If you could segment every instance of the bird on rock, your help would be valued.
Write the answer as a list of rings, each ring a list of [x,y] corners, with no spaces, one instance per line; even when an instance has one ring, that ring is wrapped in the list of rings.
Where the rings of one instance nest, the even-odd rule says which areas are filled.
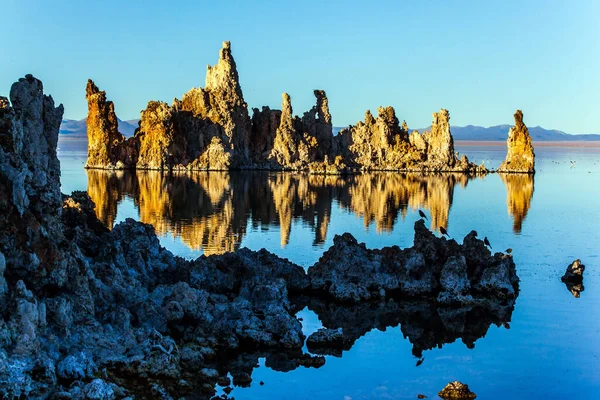
[[[484,237],[484,244],[490,248],[491,249],[492,247],[487,237]]]
[[[418,212],[421,218],[423,218],[427,220],[428,219],[424,212],[421,210],[418,211]]]
[[[440,231],[442,235],[445,235],[449,237],[449,236],[446,229],[444,227],[440,227]]]

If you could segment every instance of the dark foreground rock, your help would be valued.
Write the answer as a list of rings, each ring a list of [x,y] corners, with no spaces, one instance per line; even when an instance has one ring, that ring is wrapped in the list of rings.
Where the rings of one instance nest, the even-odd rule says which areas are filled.
[[[308,272],[311,283],[311,288],[315,293],[323,294],[336,301],[351,303],[393,296],[408,298],[434,298],[439,303],[449,305],[467,305],[515,299],[518,292],[518,281],[512,256],[499,252],[492,255],[474,230],[465,237],[462,246],[452,239],[439,238],[426,228],[422,219],[415,223],[414,247],[403,249],[395,246],[371,250],[348,234],[334,237],[333,245]]]
[[[585,265],[583,265],[579,259],[575,259],[567,268],[564,275],[561,277],[561,281],[564,282],[568,290],[572,293],[574,297],[579,298],[582,291],[584,291],[583,280],[583,274],[585,270]]]
[[[338,237],[333,247],[306,273],[303,268],[268,252],[244,250],[185,261],[161,247],[152,226],[129,219],[108,230],[95,216],[95,206],[85,191],[66,196],[60,194],[60,166],[55,152],[63,106],[55,107],[52,98],[44,95],[41,82],[29,75],[12,86],[10,99],[0,98],[0,228],[0,398],[211,398],[217,384],[241,386],[250,385],[252,371],[263,356],[268,367],[281,371],[324,365],[324,358],[303,353],[305,337],[296,314],[307,302],[328,322],[328,314],[360,313],[340,326],[327,322],[326,328],[341,328],[342,336],[325,334],[319,343],[346,348],[369,329],[375,328],[381,315],[391,318],[413,314],[400,312],[394,307],[413,307],[408,303],[394,301],[393,296],[418,298],[428,302],[424,312],[438,315],[447,332],[465,338],[473,325],[478,338],[490,326],[489,319],[479,318],[480,310],[506,310],[508,317],[519,287],[511,257],[497,252],[493,257],[472,231],[462,245],[433,236],[420,221],[415,226],[415,246],[409,249],[389,248],[369,251],[348,234]],[[430,317],[420,317],[403,325],[407,336],[427,349],[447,338],[431,340],[416,333]],[[233,121],[227,135],[229,143],[242,143],[238,136],[242,126]],[[214,74],[206,87],[220,87],[220,74]],[[235,76],[225,63],[216,70]],[[230,54],[224,50],[221,58],[226,62]],[[326,103],[321,96],[322,114]]]

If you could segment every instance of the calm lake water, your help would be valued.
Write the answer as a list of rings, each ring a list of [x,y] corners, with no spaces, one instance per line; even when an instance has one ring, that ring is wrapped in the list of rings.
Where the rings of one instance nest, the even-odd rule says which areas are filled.
[[[339,357],[328,356],[322,369],[299,368],[289,372],[274,371],[261,357],[250,388],[235,388],[231,395],[238,399],[415,399],[419,393],[432,398],[452,379],[467,383],[480,399],[600,399],[600,144],[578,143],[576,148],[553,145],[536,146],[536,177],[490,175],[469,180],[460,175],[377,174],[343,177],[328,177],[286,173],[247,172],[179,174],[105,172],[83,170],[86,154],[60,145],[63,193],[86,189],[96,204],[98,217],[109,227],[129,217],[154,225],[163,245],[178,255],[190,258],[248,247],[257,250],[263,247],[308,268],[332,244],[334,235],[349,232],[369,247],[411,246],[418,208],[426,211],[432,231],[443,225],[458,242],[472,229],[489,238],[494,250],[512,249],[522,288],[509,322],[482,326],[478,335],[472,336],[473,326],[479,322],[466,318],[438,328],[426,319],[416,327],[437,333],[451,325],[453,334],[422,353],[423,361],[418,367],[409,329],[417,329],[397,318],[377,319],[363,329],[366,333]],[[475,144],[458,142],[456,148],[473,161],[497,168],[507,152],[504,144]],[[568,264],[579,257],[586,266],[583,293],[576,299],[560,280]],[[300,312],[306,335],[323,326],[314,312],[307,308]]]

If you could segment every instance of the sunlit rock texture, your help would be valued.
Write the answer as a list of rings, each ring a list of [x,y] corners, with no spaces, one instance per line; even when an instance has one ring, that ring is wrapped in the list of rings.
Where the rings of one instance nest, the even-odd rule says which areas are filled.
[[[230,42],[224,42],[216,65],[208,66],[204,88],[193,88],[169,105],[163,102],[151,101],[141,113],[140,123],[134,137],[126,140],[118,131],[113,103],[89,80],[87,89],[88,113],[88,168],[119,169],[130,168],[160,170],[209,170],[254,169],[307,171],[314,174],[336,174],[366,171],[456,172],[471,174],[483,174],[489,172],[485,167],[472,164],[466,156],[457,157],[450,128],[450,115],[446,108],[434,113],[430,131],[409,133],[407,121],[400,123],[393,106],[378,107],[376,117],[368,109],[363,120],[342,130],[338,135],[334,135],[328,97],[324,90],[314,90],[316,105],[300,115],[294,115],[291,96],[285,92],[282,96],[281,110],[273,110],[268,107],[254,108],[250,118],[247,104],[244,99],[236,63],[233,57]],[[521,144],[528,135],[521,118],[509,136],[509,155],[501,170],[505,172],[527,172],[528,153]]]
[[[107,100],[105,91],[100,91],[92,80],[88,80],[86,88],[86,98],[88,105],[87,127],[88,147],[88,156],[85,168],[117,169],[130,168],[135,166],[137,155],[137,140],[133,139],[126,139],[118,130],[118,123],[114,108],[114,103]]]
[[[526,173],[531,174],[535,172],[535,156],[531,138],[528,129],[523,122],[523,112],[518,109],[514,115],[515,125],[511,127],[508,134],[507,145],[508,150],[506,158],[497,171],[507,173]]]

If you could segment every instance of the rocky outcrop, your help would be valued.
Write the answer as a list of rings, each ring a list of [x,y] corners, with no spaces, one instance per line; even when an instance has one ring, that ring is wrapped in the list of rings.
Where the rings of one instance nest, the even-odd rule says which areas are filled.
[[[312,290],[337,301],[354,303],[362,301],[383,298],[393,295],[408,298],[430,297],[443,304],[458,304],[467,305],[488,302],[491,298],[500,302],[513,299],[518,295],[518,281],[512,256],[501,253],[491,254],[482,241],[476,238],[477,234],[474,230],[466,236],[461,246],[454,241],[436,237],[426,227],[422,219],[415,223],[415,236],[413,248],[401,250],[397,247],[384,248],[380,250],[370,250],[363,244],[359,244],[350,234],[335,237],[333,246],[327,250],[317,263],[308,270]]]
[[[298,140],[294,126],[293,113],[290,96],[286,93],[282,93],[282,107],[279,126],[276,131],[274,142],[269,158],[279,165],[291,167],[298,161]]]
[[[345,157],[345,164],[361,170],[387,170],[411,172],[460,172],[472,174],[487,173],[487,169],[469,162],[465,155],[459,161],[455,154],[452,136],[450,132],[449,117],[448,111],[443,109],[438,113],[433,114],[432,130],[421,134],[414,130],[409,136],[406,121],[400,126],[393,107],[379,107],[377,119],[367,110],[364,121],[341,131],[338,140],[338,146]]]
[[[431,130],[423,134],[423,140],[426,144],[427,161],[432,167],[442,169],[449,168],[453,168],[458,161],[455,154],[453,138],[450,132],[450,116],[448,110],[442,108],[439,113],[433,113],[433,118]]]
[[[160,397],[212,397],[216,384],[229,385],[248,385],[259,357],[266,357],[266,365],[277,370],[288,370],[302,366],[321,366],[325,360],[302,353],[305,340],[295,298],[346,300],[359,304],[368,300],[390,300],[396,294],[425,298],[447,306],[455,304],[480,304],[484,306],[509,303],[519,294],[512,258],[497,252],[493,257],[473,231],[461,245],[432,236],[421,221],[416,224],[415,244],[411,249],[387,248],[369,251],[349,234],[336,238],[334,245],[307,274],[304,268],[265,251],[246,250],[189,260],[177,257],[160,246],[152,226],[128,219],[109,230],[95,217],[94,204],[86,192],[75,192],[70,196],[60,196],[60,166],[56,154],[57,137],[63,109],[42,93],[42,83],[29,75],[12,86],[10,103],[0,98],[0,200],[5,206],[0,225],[0,398]],[[348,273],[341,270],[336,260],[349,264]],[[364,272],[358,281],[356,271]]]
[[[518,109],[514,115],[515,122],[515,126],[511,127],[508,134],[507,144],[508,152],[505,160],[498,169],[497,172],[508,173],[526,173],[531,174],[535,172],[535,156],[531,138],[529,134],[528,129],[523,122],[523,112]]]
[[[249,144],[249,150],[254,162],[258,165],[263,165],[267,162],[268,158],[272,151],[276,136],[276,132],[280,125],[282,113],[282,110],[271,110],[268,106],[263,106],[261,110],[254,108],[251,124],[251,130]]]
[[[118,121],[115,112],[113,102],[107,100],[105,91],[100,91],[92,80],[88,80],[86,88],[86,98],[88,105],[87,128],[88,150],[88,157],[86,163],[86,168],[114,169],[129,168],[135,166],[137,155],[137,142],[133,139],[126,139],[118,130]]]
[[[328,99],[324,90],[314,90],[317,104],[299,117],[293,115],[291,100],[287,93],[283,93],[282,110],[272,110],[268,107],[254,108],[252,118],[248,114],[248,108],[243,96],[236,65],[229,42],[224,42],[216,65],[207,67],[205,88],[193,88],[170,105],[152,100],[142,113],[140,124],[134,138],[126,139],[118,132],[113,103],[90,80],[87,87],[89,152],[87,168],[121,169],[126,168],[176,170],[266,169],[307,171],[314,174],[338,174],[365,171],[442,172],[457,172],[475,175],[489,172],[483,165],[477,166],[463,156],[458,160],[450,130],[448,109],[433,114],[431,130],[422,134],[416,131],[409,134],[408,124],[404,120],[401,125],[393,107],[378,107],[376,118],[367,110],[364,120],[334,135]],[[533,172],[533,150],[521,117],[509,138],[509,156],[498,172]],[[525,166],[531,161],[531,169]]]
[[[565,284],[568,290],[572,293],[574,297],[579,298],[582,291],[584,291],[583,280],[583,274],[585,270],[585,264],[584,266],[578,258],[570,264],[567,268],[565,274],[561,277],[561,281]]]

